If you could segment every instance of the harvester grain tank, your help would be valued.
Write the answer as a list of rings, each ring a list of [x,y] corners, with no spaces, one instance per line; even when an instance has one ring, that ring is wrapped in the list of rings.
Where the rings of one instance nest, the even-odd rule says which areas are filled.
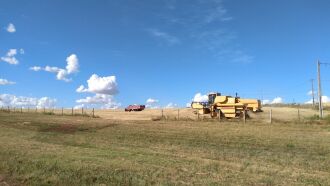
[[[191,106],[192,108],[197,110],[199,114],[210,114],[212,118],[213,117],[216,117],[220,114],[227,118],[238,118],[242,116],[245,111],[259,112],[262,111],[261,108],[261,104],[260,100],[254,99],[243,99],[239,97],[234,97],[221,95],[220,93],[209,93],[208,96],[208,102],[192,102]]]

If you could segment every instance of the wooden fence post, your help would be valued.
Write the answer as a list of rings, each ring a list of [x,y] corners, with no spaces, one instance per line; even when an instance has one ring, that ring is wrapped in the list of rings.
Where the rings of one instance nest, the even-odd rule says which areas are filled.
[[[270,113],[269,118],[270,116],[269,120],[270,119],[269,121],[271,125],[272,123],[272,109],[271,108]]]
[[[244,108],[243,113],[243,121],[245,125],[246,123],[246,110]]]
[[[178,109],[177,113],[178,111],[178,121],[180,118],[180,112],[179,114],[180,110]]]
[[[164,116],[163,109],[161,110],[162,118],[163,120]]]
[[[63,106],[61,110],[61,114],[63,117],[64,112],[63,114]]]
[[[93,107],[92,113],[93,119],[95,117],[94,114],[94,109]]]
[[[81,109],[82,113],[81,112],[82,116],[84,114],[83,110],[83,106]]]
[[[300,123],[300,108],[298,108],[298,120]]]
[[[219,122],[221,122],[221,110],[219,108],[219,113],[218,111],[219,117]]]
[[[72,108],[72,117],[74,113],[73,107]]]
[[[8,112],[10,112],[10,107],[8,105]]]

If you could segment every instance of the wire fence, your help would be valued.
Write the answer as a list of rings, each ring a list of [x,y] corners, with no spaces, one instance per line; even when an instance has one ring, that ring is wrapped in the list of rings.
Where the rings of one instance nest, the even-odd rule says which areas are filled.
[[[186,121],[217,121],[221,122],[230,121],[237,121],[246,123],[251,122],[271,123],[282,122],[299,122],[308,121],[312,119],[318,119],[318,110],[309,108],[281,107],[270,107],[264,108],[263,112],[256,113],[250,112],[243,114],[241,118],[229,119],[222,117],[211,118],[210,114],[200,114],[195,110],[187,108],[163,109],[147,109],[143,111],[131,112],[125,112],[124,109],[110,109],[106,110],[102,109],[86,108],[81,108],[77,109],[73,108],[38,108],[26,107],[28,108],[20,107],[1,107],[1,112],[16,113],[40,113],[48,115],[73,116],[82,116],[96,118],[101,117],[101,118],[117,120],[151,120],[156,121],[160,120],[169,121],[175,120]],[[325,116],[330,114],[328,110],[325,111]]]

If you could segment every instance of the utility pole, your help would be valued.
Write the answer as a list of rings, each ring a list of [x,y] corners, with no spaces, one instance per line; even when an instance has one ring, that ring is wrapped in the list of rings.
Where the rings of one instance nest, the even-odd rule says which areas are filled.
[[[314,87],[314,79],[311,79],[312,88],[311,92],[312,90],[312,103],[314,109],[315,106],[315,100]]]
[[[322,99],[321,83],[320,70],[320,64],[321,64],[319,60],[317,62],[317,66],[318,82],[318,91],[319,107],[319,116],[322,120],[323,116],[323,112]]]

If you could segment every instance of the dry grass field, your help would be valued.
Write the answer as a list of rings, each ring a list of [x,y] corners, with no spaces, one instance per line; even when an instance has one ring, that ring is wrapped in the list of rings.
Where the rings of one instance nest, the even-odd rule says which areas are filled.
[[[176,110],[163,111],[169,115],[169,120],[154,121],[150,119],[161,114],[159,110],[149,110],[133,113],[125,113],[121,111],[95,111],[101,118],[62,116],[37,113],[14,113],[0,112],[0,185],[175,185],[330,185],[330,124],[326,121],[318,122],[307,118],[299,122],[294,119],[295,109],[286,109],[274,108],[274,117],[280,117],[284,121],[276,119],[272,125],[264,121],[267,117],[267,107],[265,113],[255,116],[245,124],[234,121],[225,121],[221,123],[209,120],[197,121],[186,119],[190,116],[194,118],[189,109],[180,111],[180,116],[184,120],[175,120]],[[313,115],[315,111],[303,110],[303,112]]]
[[[122,109],[115,109],[103,110],[95,109],[94,112],[95,116],[98,116],[104,119],[115,120],[145,121],[154,120],[152,119],[164,117],[169,120],[175,120],[179,117],[180,120],[198,120],[197,115],[193,113],[193,109],[187,108],[176,108],[174,109],[147,109],[141,112],[126,112]],[[264,107],[263,110],[264,112],[256,114],[251,113],[250,115],[255,122],[255,120],[265,122],[269,120],[269,112],[271,108],[272,110],[274,120],[291,121],[298,120],[298,108],[282,107]],[[318,111],[306,108],[299,108],[300,119],[309,118],[315,115],[318,115]],[[92,110],[90,109],[74,109],[73,113],[78,115],[84,114],[92,115]],[[46,109],[45,112],[52,112],[58,115],[62,114],[62,109]],[[63,111],[64,115],[72,115],[72,109],[64,109]],[[209,115],[202,116],[201,114],[199,119],[206,119],[210,118]],[[36,111],[40,113],[44,111],[42,108]],[[324,111],[325,115],[330,114],[330,111]],[[34,109],[30,109],[29,112],[34,113],[35,111]],[[28,112],[28,109],[23,109],[22,112]],[[16,112],[20,112],[20,109],[16,109]]]

